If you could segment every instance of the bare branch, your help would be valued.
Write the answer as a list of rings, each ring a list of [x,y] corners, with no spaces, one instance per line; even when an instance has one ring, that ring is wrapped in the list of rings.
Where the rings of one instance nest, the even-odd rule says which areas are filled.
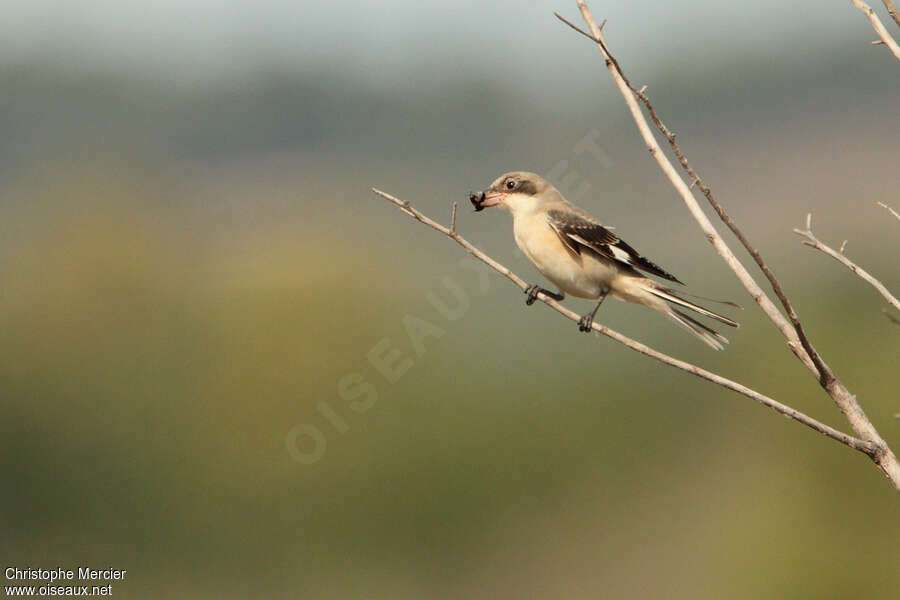
[[[667,355],[594,321],[592,325],[593,330],[623,344],[631,349],[671,366],[731,390],[754,400],[824,435],[873,458],[879,451],[877,446],[839,431],[791,407],[781,403],[750,388],[695,365]],[[392,203],[414,219],[451,238],[472,255],[506,277],[523,291],[528,287],[527,283],[507,268],[483,252],[457,233],[454,229],[450,229],[431,219],[416,209],[407,201],[401,200],[376,188],[372,188],[373,192]],[[538,299],[569,319],[576,322],[580,319],[579,315],[543,293],[538,293]]]
[[[896,316],[886,308],[881,311],[888,320],[895,325],[900,325],[900,317]],[[802,233],[798,229],[793,230],[806,237],[806,232],[812,231],[812,213],[806,214],[806,228]],[[883,202],[878,202],[877,204],[892,214],[900,222],[900,214],[892,208]],[[844,240],[837,252],[842,256],[844,255],[844,249],[847,245],[847,240]],[[803,243],[814,248],[817,247],[809,239]],[[856,270],[855,273],[859,274]]]
[[[892,208],[886,204],[881,202],[877,202],[878,205],[884,208],[890,212],[896,219],[900,220],[900,213],[899,213]]]
[[[870,21],[875,32],[879,35],[880,41],[886,45],[897,59],[900,62],[900,46],[889,33],[873,9],[867,4],[861,0],[851,0],[852,3],[867,16]],[[889,1],[886,1],[885,4],[894,19],[897,20],[897,12],[891,3],[889,7]]]
[[[877,279],[851,261],[840,251],[836,251],[816,238],[809,227],[809,220],[807,220],[807,230],[795,229],[793,231],[807,240],[802,243],[818,250],[835,259],[872,286],[895,308],[900,312],[900,301]]]
[[[667,128],[658,116],[646,95],[631,84],[618,62],[612,55],[583,0],[576,0],[579,8],[592,33],[587,33],[558,14],[555,15],[567,25],[595,42],[606,60],[606,65],[618,86],[651,154],[677,191],[704,233],[719,255],[735,274],[744,287],[788,341],[788,345],[794,353],[825,385],[830,376],[829,371],[802,332],[802,326],[798,328],[799,322],[779,283],[746,238],[714,198],[710,190],[692,168],[675,141],[675,134]],[[700,188],[720,217],[734,232],[769,279],[792,320],[786,319],[732,252],[701,209],[688,186],[684,182],[659,146],[635,99],[641,100],[647,107],[652,120],[669,142],[692,182]]]
[[[452,205],[451,216],[451,222],[450,231],[455,234],[456,231],[456,222],[457,206],[457,202],[454,201]]]
[[[790,322],[782,315],[739,261],[703,213],[688,187],[662,152],[641,111],[636,99],[640,99],[645,104],[655,123],[669,141],[686,171],[699,186],[706,187],[687,162],[674,140],[675,134],[667,129],[658,117],[643,92],[634,88],[609,50],[584,0],[577,0],[577,4],[591,31],[589,35],[557,14],[558,18],[577,31],[593,40],[599,47],[609,71],[623,96],[642,137],[650,152],[679,194],[717,252],[735,274],[760,307],[788,340],[789,346],[794,353],[818,378],[821,385],[845,416],[856,434],[878,447],[878,453],[873,460],[893,484],[900,491],[900,463],[864,412],[856,397],[834,375],[815,350],[804,333],[799,321],[780,285],[754,248],[709,193],[704,192],[722,220],[731,227],[766,275],[789,314]]]
[[[882,0],[889,13],[898,26],[900,26],[900,13],[892,1],[893,0]]]

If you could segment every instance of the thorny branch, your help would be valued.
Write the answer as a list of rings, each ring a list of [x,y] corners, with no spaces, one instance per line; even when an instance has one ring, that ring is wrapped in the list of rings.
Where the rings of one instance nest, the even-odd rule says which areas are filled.
[[[823,361],[804,333],[796,314],[778,282],[759,254],[717,202],[690,166],[675,142],[675,136],[659,119],[644,93],[645,86],[638,90],[627,79],[618,62],[612,55],[584,0],[576,0],[580,11],[591,32],[586,33],[557,14],[558,18],[596,43],[604,58],[608,69],[621,92],[643,139],[653,157],[680,195],[691,213],[718,253],[773,323],[782,331],[795,355],[817,375],[820,383],[845,416],[853,429],[861,438],[873,443],[880,451],[872,459],[891,481],[896,489],[900,490],[900,463],[868,418],[856,399]],[[782,315],[739,261],[712,225],[697,203],[691,191],[662,152],[636,100],[641,100],[648,109],[654,122],[669,142],[694,184],[699,186],[721,218],[740,239],[769,280],[790,317],[791,323]]]
[[[755,400],[779,413],[797,421],[830,438],[872,457],[879,451],[875,445],[837,430],[791,407],[781,403],[752,389],[695,365],[663,353],[596,322],[591,325],[594,331],[611,338],[640,353]],[[506,277],[524,291],[528,284],[514,273],[476,247],[456,232],[454,227],[446,227],[423,214],[410,204],[376,188],[371,188],[374,193],[392,203],[409,216],[429,227],[451,238],[476,258]],[[538,299],[576,323],[581,316],[543,293],[538,294]]]

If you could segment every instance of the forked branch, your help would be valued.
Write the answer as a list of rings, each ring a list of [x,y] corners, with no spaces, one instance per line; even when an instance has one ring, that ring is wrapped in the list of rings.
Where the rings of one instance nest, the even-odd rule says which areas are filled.
[[[857,265],[844,255],[844,251],[845,241],[841,246],[839,250],[835,250],[822,242],[816,237],[811,230],[811,214],[807,214],[806,229],[803,230],[796,228],[793,231],[805,239],[804,244],[822,252],[836,260],[842,264],[855,274],[875,288],[894,308],[900,311],[900,302],[888,289],[882,282]]]
[[[854,431],[863,439],[871,442],[879,449],[878,456],[872,458],[897,489],[900,489],[900,463],[870,421],[856,399],[823,361],[804,332],[798,317],[782,288],[760,255],[712,195],[708,188],[691,167],[675,141],[675,135],[661,121],[644,93],[646,86],[638,90],[631,83],[609,49],[584,0],[576,0],[590,33],[585,32],[557,14],[563,22],[595,42],[604,57],[607,68],[621,92],[648,150],[674,187],[718,254],[734,273],[763,311],[785,336],[795,355],[816,375],[821,385],[846,417]],[[729,226],[751,255],[772,285],[790,318],[785,318],[735,256],[700,208],[691,191],[693,185],[698,185],[721,219]],[[660,148],[638,104],[639,99],[647,108],[653,121],[669,142],[692,182],[690,188],[682,179]]]
[[[768,317],[785,336],[792,351],[818,377],[819,382],[843,413],[858,437],[848,435],[771,398],[731,380],[656,350],[595,322],[592,326],[593,330],[649,357],[748,397],[845,445],[869,456],[888,478],[896,489],[900,489],[900,463],[869,420],[856,399],[823,361],[804,332],[796,313],[778,281],[759,254],[713,196],[710,190],[690,165],[675,141],[675,135],[661,121],[645,93],[646,85],[637,90],[626,77],[618,62],[611,54],[596,23],[583,0],[576,0],[591,33],[586,32],[557,15],[562,20],[597,44],[614,79],[651,154],[677,191],[711,244]],[[736,235],[768,279],[788,315],[784,316],[751,276],[721,237],[698,204],[691,191],[695,184],[702,191],[719,216]],[[409,203],[373,188],[374,192],[414,219],[451,238],[476,258],[505,276],[523,291],[527,288],[526,282],[460,236],[456,229],[456,206],[451,210],[451,227],[446,227],[424,215]],[[689,187],[662,151],[641,109],[639,101],[646,107],[654,123],[666,138],[691,181]],[[574,321],[581,317],[541,292],[537,298],[559,313]]]
[[[587,6],[582,0],[578,0],[578,5],[591,32],[587,33],[557,13],[557,17],[570,27],[596,43],[605,59],[607,67],[621,92],[643,139],[651,154],[674,187],[715,250],[774,325],[783,333],[793,353],[821,380],[828,378],[830,371],[826,368],[802,331],[802,327],[796,328],[799,322],[780,285],[757,252],[715,199],[710,189],[692,168],[675,140],[676,136],[661,120],[644,92],[646,85],[639,90],[632,84],[609,49]],[[783,303],[787,303],[787,310],[793,322],[786,319],[737,258],[703,212],[690,190],[695,186],[699,187],[720,217],[736,234],[773,284],[773,288]],[[637,100],[641,101],[647,108],[653,122],[666,138],[691,180],[690,187],[686,184],[661,149],[640,109]]]

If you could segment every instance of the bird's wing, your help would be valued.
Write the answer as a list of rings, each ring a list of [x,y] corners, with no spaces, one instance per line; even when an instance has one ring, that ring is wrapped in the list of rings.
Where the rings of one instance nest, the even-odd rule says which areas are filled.
[[[553,209],[548,211],[547,216],[548,222],[565,245],[576,254],[580,254],[582,248],[587,248],[608,258],[668,280],[678,283],[682,283],[675,277],[657,265],[642,256],[629,245],[619,238],[604,226],[588,217],[582,216],[573,212]]]

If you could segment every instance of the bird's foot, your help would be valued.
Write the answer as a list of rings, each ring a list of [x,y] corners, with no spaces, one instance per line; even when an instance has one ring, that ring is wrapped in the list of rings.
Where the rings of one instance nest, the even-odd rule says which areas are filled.
[[[580,332],[590,332],[592,329],[593,319],[606,297],[609,291],[604,291],[600,296],[598,302],[591,312],[581,317],[578,322]]]
[[[557,301],[562,301],[565,297],[564,293],[561,292],[557,293],[552,292],[535,284],[531,284],[523,291],[527,295],[526,304],[530,306],[537,300],[538,294],[542,293]]]
[[[526,301],[526,305],[530,306],[537,300],[538,294],[544,290],[539,286],[535,284],[530,284],[524,291],[527,297]]]
[[[581,317],[578,322],[579,331],[584,332],[591,332],[592,328],[594,314],[592,312]]]

